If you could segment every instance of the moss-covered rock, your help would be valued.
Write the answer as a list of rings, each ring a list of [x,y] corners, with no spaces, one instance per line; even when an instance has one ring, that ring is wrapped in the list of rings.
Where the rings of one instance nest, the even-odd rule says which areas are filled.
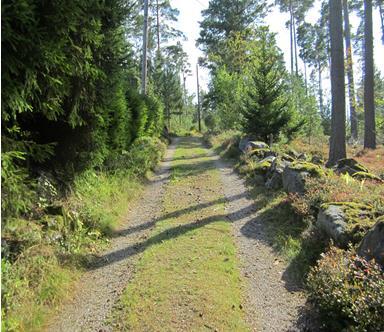
[[[284,153],[280,155],[281,159],[285,161],[292,162],[296,159],[294,158],[288,154]]]
[[[321,157],[317,155],[313,155],[311,158],[311,163],[313,163],[319,165],[324,165],[325,162],[324,161]]]
[[[352,173],[352,177],[357,179],[360,180],[372,180],[380,182],[383,182],[383,180],[379,177],[374,174],[367,172],[357,172],[353,174]]]
[[[317,220],[318,226],[324,230],[336,243],[339,247],[346,247],[350,241],[354,244],[359,243],[368,230],[373,226],[376,221],[377,213],[371,205],[352,202],[331,202],[322,204]]]
[[[269,156],[273,156],[276,154],[268,148],[255,148],[257,149],[253,149],[247,152],[247,155],[251,157],[255,157],[259,159],[263,159]]]
[[[293,170],[295,170],[299,172],[306,172],[312,176],[315,177],[321,177],[325,175],[324,171],[320,166],[310,162],[300,161],[294,161],[289,167]]]
[[[274,157],[270,158],[268,157],[254,164],[254,172],[261,175],[266,175],[270,168]]]
[[[352,158],[343,158],[345,159],[340,159],[337,163],[335,167],[335,172],[343,174],[347,173],[352,176],[354,173],[358,172],[362,172],[369,173],[368,169],[359,163],[354,159]]]

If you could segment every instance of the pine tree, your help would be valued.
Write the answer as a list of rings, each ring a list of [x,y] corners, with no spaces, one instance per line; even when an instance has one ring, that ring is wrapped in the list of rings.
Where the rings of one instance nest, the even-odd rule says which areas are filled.
[[[329,156],[328,165],[334,165],[338,160],[346,157],[345,128],[345,89],[344,66],[343,43],[342,12],[342,5],[341,0],[330,0],[329,2],[331,46],[331,80],[332,102],[332,113],[331,132]]]
[[[202,11],[203,20],[200,24],[200,36],[197,41],[202,50],[208,55],[221,56],[226,55],[223,51],[223,46],[225,43],[233,34],[241,33],[245,39],[249,31],[253,28],[255,23],[259,21],[264,16],[267,6],[265,0],[239,0],[235,1],[229,0],[210,0],[208,9]]]
[[[364,146],[365,148],[376,149],[375,115],[374,92],[374,72],[373,49],[372,13],[372,0],[364,0],[364,105],[365,123]]]

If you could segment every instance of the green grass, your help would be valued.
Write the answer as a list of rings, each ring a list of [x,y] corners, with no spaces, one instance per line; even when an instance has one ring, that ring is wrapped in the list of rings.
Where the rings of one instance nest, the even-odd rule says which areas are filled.
[[[44,215],[41,219],[35,220],[15,219],[8,222],[3,229],[3,238],[9,239],[9,243],[15,243],[19,246],[17,255],[14,248],[2,248],[12,256],[2,259],[2,331],[40,331],[49,317],[53,316],[62,302],[66,299],[71,289],[84,268],[84,264],[92,259],[94,253],[106,247],[107,241],[106,235],[110,234],[123,219],[128,209],[128,202],[139,195],[143,185],[138,179],[123,173],[108,174],[104,173],[86,172],[75,181],[73,192],[64,203],[64,216],[52,216]],[[51,233],[61,236],[60,240],[50,241],[46,236]],[[43,225],[48,219],[50,223],[48,227]]]
[[[226,220],[220,184],[219,174],[210,158],[205,156],[206,150],[201,148],[199,139],[191,141],[182,140],[174,156],[172,179],[168,186],[163,205],[164,217],[158,223],[152,235],[147,241],[147,247],[141,259],[135,276],[124,292],[111,320],[116,330],[143,331],[166,331],[175,330],[198,331],[210,330],[225,331],[242,331],[247,330],[241,306],[241,284],[230,223]]]

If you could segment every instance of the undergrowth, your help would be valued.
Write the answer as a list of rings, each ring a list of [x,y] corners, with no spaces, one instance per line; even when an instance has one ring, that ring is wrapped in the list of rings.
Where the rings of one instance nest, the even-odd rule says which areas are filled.
[[[165,145],[156,139],[140,138],[133,144],[131,149],[118,157],[114,157],[104,170],[88,170],[76,178],[66,196],[60,195],[53,178],[43,175],[31,185],[32,180],[24,181],[27,177],[20,170],[7,167],[3,159],[2,186],[3,192],[2,197],[3,209],[2,234],[2,331],[40,331],[49,316],[54,314],[61,302],[65,299],[78,275],[92,263],[94,255],[108,244],[108,238],[125,216],[129,202],[140,194],[145,173],[154,168],[165,150]],[[18,200],[22,190],[26,191],[28,201]],[[17,210],[10,209],[11,198],[20,206]],[[11,178],[16,174],[16,180]]]
[[[377,181],[355,179],[347,174],[340,176],[329,170],[320,176],[307,178],[305,184],[306,189],[304,194],[287,194],[282,190],[267,190],[264,185],[265,179],[258,177],[254,162],[249,160],[243,154],[237,167],[246,178],[251,187],[256,206],[259,211],[258,217],[263,221],[271,246],[289,263],[283,274],[283,280],[293,278],[307,288],[312,303],[320,310],[323,324],[327,331],[383,331],[384,289],[383,269],[372,261],[368,262],[354,253],[355,249],[344,250],[333,248],[332,243],[327,235],[316,227],[316,217],[322,205],[327,203],[342,204],[356,208],[355,222],[363,224],[365,220],[360,209],[372,211],[368,216],[373,224],[379,215],[384,215],[384,186]],[[282,155],[293,149],[297,155],[304,152],[307,159],[315,156],[325,160],[328,147],[324,139],[309,144],[303,140],[298,139],[290,144],[275,144],[272,149]],[[383,157],[380,148],[374,151],[362,151],[357,147],[349,147],[348,152],[377,176],[383,176],[382,165]],[[219,151],[225,150],[230,142],[236,140],[224,134],[209,139]],[[221,149],[216,147],[222,145]]]

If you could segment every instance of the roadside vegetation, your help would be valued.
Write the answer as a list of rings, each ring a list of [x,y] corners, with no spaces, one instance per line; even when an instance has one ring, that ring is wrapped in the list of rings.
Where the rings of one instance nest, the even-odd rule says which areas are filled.
[[[156,167],[173,135],[202,135],[224,157],[235,160],[236,168],[251,186],[257,208],[262,216],[274,247],[289,263],[288,271],[307,288],[310,302],[322,315],[325,330],[383,331],[384,311],[383,282],[384,183],[384,81],[382,69],[375,67],[373,12],[384,21],[383,1],[298,0],[210,0],[202,14],[197,45],[202,52],[197,65],[208,70],[210,79],[206,91],[199,89],[198,96],[186,90],[186,81],[193,71],[183,47],[184,33],[176,28],[179,13],[170,0],[148,1],[122,0],[110,1],[88,0],[47,1],[31,0],[3,0],[1,21],[2,51],[1,131],[2,327],[6,331],[40,331],[48,317],[69,294],[78,276],[93,263],[94,255],[107,246],[111,235],[124,217],[130,203],[140,195],[148,173]],[[153,240],[149,240],[137,276],[124,294],[121,312],[112,317],[118,326],[140,330],[141,323],[155,330],[154,322],[169,321],[173,306],[184,305],[169,298],[169,289],[174,287],[187,298],[193,311],[216,321],[215,326],[204,326],[202,317],[186,317],[203,329],[243,330],[238,275],[228,223],[221,219],[204,224],[185,224],[184,216],[176,215],[160,222]],[[178,190],[193,191],[205,180],[217,191],[204,194],[222,198],[215,186],[216,172],[209,158],[195,146],[180,146],[164,207],[171,213],[197,203],[192,199],[178,202]],[[287,15],[286,27],[290,42],[290,60],[287,65],[275,34],[265,19],[274,8]],[[182,156],[192,156],[202,160],[198,167],[183,160]],[[309,22],[307,18],[314,7],[318,9],[317,17]],[[216,283],[208,283],[202,276],[208,271]],[[154,287],[160,288],[162,298],[154,298]],[[180,265],[171,267],[168,258],[179,261]],[[198,296],[194,298],[186,285],[190,285]],[[384,27],[381,23],[381,40],[384,44]],[[191,259],[187,253],[196,251],[200,252]],[[143,309],[149,313],[145,318],[139,314]],[[152,307],[157,300],[164,308]],[[206,167],[201,178],[196,175]]]
[[[383,176],[382,169],[378,170],[375,166],[384,157],[379,151],[365,151],[357,153],[359,160],[366,156],[364,165],[368,168],[372,165],[372,169],[377,178],[359,180],[347,174],[338,174],[333,171],[311,163],[313,156],[320,156],[317,146],[310,145],[297,138],[292,144],[274,145],[271,150],[278,156],[286,151],[295,163],[294,153],[299,157],[301,150],[295,150],[301,146],[305,152],[306,164],[324,169],[319,173],[314,174],[305,180],[305,191],[301,193],[291,193],[281,186],[276,188],[269,188],[266,181],[273,166],[270,162],[265,163],[265,158],[252,155],[251,151],[244,153],[238,148],[242,135],[240,131],[216,135],[206,135],[205,140],[225,158],[232,159],[235,167],[247,181],[273,247],[288,263],[287,272],[307,290],[312,308],[320,313],[325,328],[336,330],[353,327],[359,330],[379,331],[383,328],[381,316],[384,312],[384,286],[383,269],[381,265],[358,254],[358,250],[365,235],[376,223],[380,224],[384,214],[384,185],[379,176]],[[319,211],[328,205],[347,206],[346,219],[353,235],[347,247],[341,246],[326,232],[317,223]],[[303,161],[295,161],[301,165]]]

